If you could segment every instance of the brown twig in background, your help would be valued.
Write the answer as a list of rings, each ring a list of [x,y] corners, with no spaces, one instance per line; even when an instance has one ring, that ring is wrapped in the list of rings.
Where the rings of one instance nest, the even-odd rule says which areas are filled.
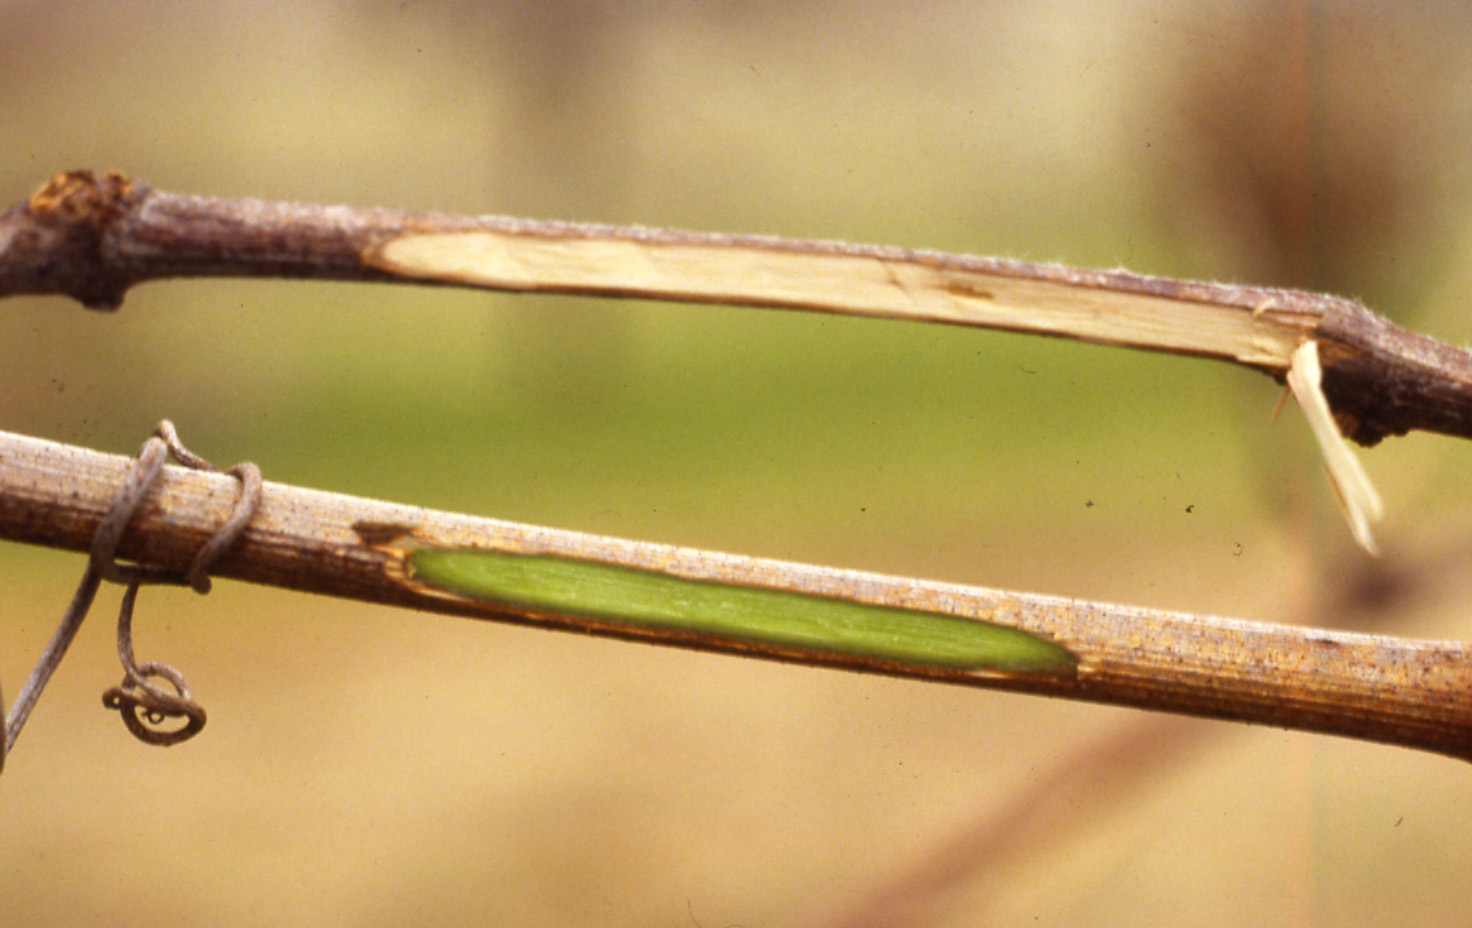
[[[1018,691],[1356,737],[1472,759],[1472,662],[1468,646],[1264,624],[863,573],[618,539],[436,511],[268,483],[259,508],[237,544],[214,563],[213,575],[377,603],[800,663]],[[525,611],[469,598],[434,595],[403,580],[400,538],[421,545],[476,548],[590,561],[713,583],[762,588],[942,614],[1008,626],[1057,643],[1078,659],[1067,671],[1037,674],[977,673],[926,665],[780,647],[713,635],[565,614]],[[0,538],[86,551],[133,459],[0,432]],[[230,476],[167,467],[118,545],[118,555],[165,569],[182,571],[232,511],[239,488]]]
[[[0,214],[0,295],[61,294],[98,309],[115,309],[135,283],[173,277],[259,277],[434,283],[514,291],[559,292],[799,309],[983,326],[1219,358],[1284,379],[1296,348],[1309,339],[1318,344],[1325,393],[1342,433],[1365,445],[1416,429],[1472,439],[1472,355],[1392,324],[1349,300],[1298,291],[1205,283],[879,246],[490,217],[464,217],[202,197],[160,191],[120,174],[59,173],[25,203]]]
[[[995,914],[975,905],[975,897],[988,898],[988,891],[1019,858],[1044,850],[1066,858],[1070,848],[1056,846],[1089,830],[1080,820],[1113,814],[1123,799],[1186,758],[1198,756],[1209,740],[1203,727],[1189,727],[1180,719],[1157,715],[1134,720],[1097,741],[1082,741],[1035,775],[1036,779],[1011,791],[997,808],[978,797],[979,810],[938,827],[933,839],[912,853],[898,853],[877,872],[855,874],[846,885],[835,886],[806,913],[791,921],[790,928],[885,928],[942,923],[945,915],[962,911],[958,897],[968,897],[964,912],[971,923],[993,923]]]

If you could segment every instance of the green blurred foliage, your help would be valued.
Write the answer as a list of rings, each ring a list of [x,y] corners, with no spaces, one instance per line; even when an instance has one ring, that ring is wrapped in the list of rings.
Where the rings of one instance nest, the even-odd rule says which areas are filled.
[[[1466,343],[1471,62],[1467,13],[1438,5],[995,3],[320,3],[0,3],[0,192],[16,203],[58,169],[118,168],[162,188],[204,193],[849,239],[1341,291],[1441,338]],[[1349,603],[1329,620],[1424,634],[1462,634],[1469,453],[1448,440],[1409,439],[1365,455],[1391,506],[1382,567],[1353,552],[1296,413],[1268,425],[1276,384],[1223,365],[995,333],[748,310],[329,284],[192,280],[144,285],[112,316],[51,299],[8,300],[0,313],[0,428],[129,452],[161,416],[217,463],[253,458],[270,479],[597,532],[992,585],[1280,620],[1313,621],[1324,601]],[[82,905],[76,924],[113,920],[123,905],[159,923],[684,923],[768,923],[910,859],[960,821],[1007,803],[1082,743],[1140,721],[1130,713],[907,685],[409,616],[222,585],[209,600],[145,593],[139,632],[223,706],[199,744],[164,754],[136,749],[92,705],[115,674],[101,628],[88,629],[0,784],[0,914],[64,925],[63,896]],[[1199,762],[1164,735],[1141,772],[1100,774],[1140,790],[1031,844],[989,849],[932,914],[936,923],[973,924],[976,911],[1086,925],[1171,915],[1198,924],[1401,921],[1396,894],[1424,898],[1432,923],[1466,921],[1459,880],[1415,862],[1466,860],[1464,774],[1433,758],[1199,723],[1223,744]],[[4,546],[0,677],[13,692],[81,568],[75,557]],[[135,880],[129,860],[162,859],[192,890]],[[1370,611],[1351,594],[1365,576],[1395,594]],[[137,837],[163,819],[182,845]],[[1343,905],[1343,887],[1390,884]]]

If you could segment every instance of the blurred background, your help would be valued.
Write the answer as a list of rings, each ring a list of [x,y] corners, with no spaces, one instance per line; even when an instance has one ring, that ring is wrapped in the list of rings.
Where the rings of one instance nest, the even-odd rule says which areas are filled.
[[[135,743],[97,698],[118,677],[107,588],[0,777],[0,918],[5,924],[584,925],[1070,924],[1467,925],[1472,772],[1454,760],[1315,736],[689,653],[379,608],[221,582],[210,597],[152,587],[140,596],[138,655],[180,666],[211,715],[202,737],[167,752]],[[1440,3],[880,2],[544,2],[48,3],[0,1],[0,203],[19,203],[56,170],[118,168],[157,187],[197,193],[835,238],[1334,291],[1453,344],[1472,342],[1472,11]],[[1296,409],[1270,422],[1278,385],[1227,365],[1011,335],[777,312],[372,286],[223,280],[146,284],[110,315],[51,297],[0,305],[0,428],[130,454],[161,417],[217,464],[254,459],[268,479],[586,531],[968,583],[1258,619],[1430,637],[1465,637],[1472,594],[1472,455],[1465,443],[1419,434],[1361,453],[1389,506],[1377,561],[1354,549]],[[0,544],[0,679],[12,697],[70,598],[82,557]]]

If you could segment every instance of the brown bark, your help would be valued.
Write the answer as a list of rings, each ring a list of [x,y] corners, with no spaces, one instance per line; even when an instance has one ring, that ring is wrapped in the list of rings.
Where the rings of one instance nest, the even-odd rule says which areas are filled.
[[[213,564],[214,575],[290,589],[437,612],[764,658],[1328,733],[1414,747],[1472,760],[1472,652],[1462,643],[1421,641],[1266,624],[849,571],[562,531],[267,483],[260,506],[238,542]],[[406,544],[480,548],[590,560],[698,580],[752,586],[953,615],[1013,627],[1058,643],[1078,658],[1070,672],[987,674],[788,648],[573,615],[534,614],[427,590],[404,579],[401,559]],[[134,460],[0,431],[0,538],[86,552]],[[181,573],[232,512],[240,484],[228,475],[168,467],[119,540],[118,556]]]
[[[1345,435],[1365,445],[1416,429],[1472,438],[1472,354],[1398,327],[1351,301],[1307,292],[1215,284],[866,245],[529,220],[494,216],[466,217],[200,197],[159,191],[120,175],[77,171],[57,175],[25,203],[0,214],[0,295],[66,294],[95,309],[116,309],[134,283],[173,277],[268,277],[446,284],[454,281],[395,273],[378,256],[385,243],[410,234],[487,231],[509,238],[548,241],[612,241],[650,247],[860,259],[892,268],[935,272],[960,295],[968,275],[1064,288],[1080,295],[1108,293],[1168,302],[1184,310],[1207,305],[1247,314],[1266,340],[1317,339],[1325,368],[1323,389]],[[537,290],[758,305],[837,312],[859,311],[763,296],[656,292],[615,283],[559,282],[554,276],[543,283],[466,284],[508,290]],[[1192,350],[1188,333],[1168,348],[1092,334],[1072,336],[1224,358],[1218,350]],[[1263,360],[1227,358],[1281,379],[1288,365],[1281,350]],[[1039,327],[1037,333],[1068,336],[1068,330]],[[1030,330],[1024,318],[1000,327]],[[974,286],[964,297],[986,299]]]

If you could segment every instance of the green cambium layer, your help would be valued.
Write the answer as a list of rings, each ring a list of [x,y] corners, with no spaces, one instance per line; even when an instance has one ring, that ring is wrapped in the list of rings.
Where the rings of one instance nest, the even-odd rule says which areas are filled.
[[[671,628],[807,652],[852,655],[900,663],[976,671],[1057,673],[1070,671],[1077,663],[1072,653],[1048,640],[1010,627],[930,612],[877,606],[796,593],[691,580],[648,571],[559,557],[464,549],[421,549],[410,554],[409,563],[413,579],[439,590],[537,612],[569,614],[612,624],[646,628]]]

